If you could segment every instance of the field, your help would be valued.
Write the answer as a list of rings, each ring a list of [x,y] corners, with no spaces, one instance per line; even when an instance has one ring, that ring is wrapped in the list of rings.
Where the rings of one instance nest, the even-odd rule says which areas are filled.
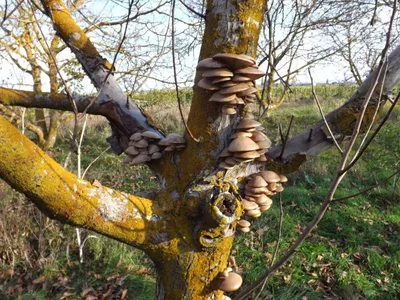
[[[21,195],[14,192],[4,183],[0,183],[0,299],[121,299],[153,299],[155,278],[151,262],[138,250],[83,230],[81,234],[83,239],[87,238],[84,250],[84,264],[79,263],[75,229],[48,219],[41,214]],[[333,204],[317,228],[298,250],[294,257],[280,270],[269,278],[259,299],[400,299],[400,187],[397,176],[384,185],[357,197]],[[338,164],[338,152],[332,148],[310,161],[297,172],[289,176],[289,181],[282,195],[283,207],[283,227],[277,257],[281,256],[315,214],[326,193]],[[116,156],[109,152],[102,153],[108,146],[105,139],[110,133],[107,123],[97,117],[90,117],[82,149],[82,165],[84,169],[101,154],[86,173],[85,179],[100,181],[103,185],[134,193],[157,188],[157,184],[146,166],[131,167],[122,164],[123,157]],[[351,195],[384,179],[395,171],[400,160],[400,132],[397,125],[400,119],[400,110],[396,109],[391,119],[380,133],[363,158],[347,176],[337,191],[336,197]],[[278,237],[280,212],[279,200],[276,196],[273,207],[254,222],[250,233],[238,235],[233,252],[247,284],[255,279],[271,264]],[[262,119],[267,134],[274,142],[278,142],[278,126],[280,122],[285,130],[290,119],[294,115],[292,135],[302,131],[320,118],[316,105],[312,101],[310,87],[294,87],[283,106],[271,115]],[[166,133],[182,131],[183,127],[177,113],[177,105],[172,91],[158,91],[134,96],[150,115],[162,123]],[[323,109],[327,112],[340,105],[351,95],[356,87],[344,85],[319,85],[317,90]],[[50,154],[60,163],[64,163],[69,149],[70,127],[66,126],[62,131],[56,147]],[[184,91],[183,97],[186,113],[190,103],[191,91]],[[76,155],[72,155],[67,169],[76,173]]]

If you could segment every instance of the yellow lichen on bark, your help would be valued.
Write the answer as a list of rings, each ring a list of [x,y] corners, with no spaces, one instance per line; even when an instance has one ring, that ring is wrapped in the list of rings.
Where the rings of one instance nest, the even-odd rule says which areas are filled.
[[[65,170],[47,155],[36,145],[23,135],[4,118],[0,117],[0,154],[2,158],[0,162],[0,177],[12,186],[29,197],[40,209],[56,219],[76,226],[80,226],[90,229],[128,244],[145,247],[153,231],[157,232],[156,216],[163,213],[153,206],[150,200],[123,193],[104,187],[97,187],[84,180],[78,178]]]
[[[85,33],[76,23],[72,17],[69,11],[66,7],[63,1],[57,0],[41,0],[42,4],[51,17],[59,35],[66,41],[85,55],[91,57],[100,55]]]

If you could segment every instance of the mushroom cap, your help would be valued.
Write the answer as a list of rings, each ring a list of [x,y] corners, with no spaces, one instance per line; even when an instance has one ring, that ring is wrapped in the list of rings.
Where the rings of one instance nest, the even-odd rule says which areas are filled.
[[[225,103],[233,101],[236,97],[236,95],[234,94],[223,95],[218,91],[213,94],[209,100],[211,102],[218,102]]]
[[[138,155],[134,158],[133,159],[130,163],[131,164],[141,164],[146,162],[150,159],[148,155],[146,154],[140,154]]]
[[[248,77],[252,80],[255,80],[264,76],[265,74],[266,73],[262,71],[255,67],[249,67],[251,66],[244,68],[243,68],[236,70],[235,69],[235,74],[240,74]]]
[[[134,157],[130,155],[127,155],[123,161],[124,164],[126,164],[130,163],[133,159]]]
[[[172,143],[171,142],[168,138],[163,138],[165,139],[161,139],[158,143],[158,145],[163,146],[168,146]]]
[[[243,199],[242,200],[244,210],[251,210],[256,209],[258,208],[258,204],[256,202],[250,201]]]
[[[243,159],[254,159],[259,157],[261,155],[256,151],[247,151],[245,152],[235,152],[234,155],[235,157]]]
[[[264,194],[260,194],[260,196],[256,198],[255,197],[255,202],[261,206],[263,205],[267,205],[267,204],[271,205],[273,201],[271,201],[273,200]]]
[[[276,187],[275,191],[278,193],[283,191],[284,189],[281,183],[276,183]]]
[[[148,146],[148,141],[145,139],[141,139],[141,140],[136,141],[132,144],[137,148],[147,148]]]
[[[228,148],[225,148],[219,155],[219,157],[228,157],[233,155],[229,150],[228,152]]]
[[[217,68],[219,69],[215,69],[205,70],[207,71],[203,72],[202,77],[232,77],[234,76],[234,72],[233,74],[232,71],[227,68]]]
[[[151,159],[153,160],[160,159],[162,157],[162,153],[160,152],[155,152],[151,155]]]
[[[243,282],[243,281],[242,277],[238,274],[233,272],[230,272],[228,276],[224,279],[222,281],[217,288],[217,289],[221,290],[225,292],[232,292],[238,290],[241,286]]]
[[[240,219],[242,220],[239,220],[237,224],[239,225],[237,226],[244,227],[250,227],[251,225],[252,224],[248,221],[244,219]]]
[[[268,140],[263,140],[265,141],[257,141],[256,143],[258,144],[260,148],[265,149],[269,148],[271,145],[272,144],[270,140],[266,141]]]
[[[219,168],[228,170],[233,168],[235,166],[231,165],[226,164],[228,163],[222,162],[221,162],[218,166]]]
[[[210,78],[202,78],[197,84],[199,87],[204,89],[213,91],[214,90],[218,90],[221,88],[218,86],[213,84],[213,80]]]
[[[208,69],[221,68],[225,67],[227,66],[223,63],[219,61],[215,60],[211,58],[207,58],[202,60],[198,63],[198,64],[196,68],[198,70]]]
[[[260,205],[260,211],[263,212],[266,210],[267,210],[271,207],[272,203],[264,205]]]
[[[268,161],[267,157],[263,154],[264,155],[259,155],[261,156],[256,159],[256,160],[260,162],[264,162]]]
[[[240,105],[245,104],[245,102],[242,98],[236,97],[235,99],[229,102],[229,104],[234,105]]]
[[[256,93],[257,91],[258,90],[254,87],[249,87],[249,88],[243,91],[237,93],[237,96],[240,97],[248,97],[248,96]]]
[[[258,176],[253,177],[247,184],[246,186],[255,187],[266,187],[268,184],[264,179],[263,177],[256,175]]]
[[[225,163],[231,166],[237,165],[239,162],[237,161],[232,157],[227,157],[224,161]]]
[[[136,156],[138,153],[139,155],[139,150],[137,148],[133,146],[129,146],[124,152],[129,155]]]
[[[186,142],[182,135],[178,133],[172,133],[170,134],[169,134],[166,138],[170,140],[172,144],[184,144]]]
[[[251,138],[245,137],[238,137],[231,142],[228,148],[229,151],[232,152],[240,152],[251,151],[259,149],[259,147]]]
[[[224,95],[225,94],[229,94],[236,93],[244,91],[248,89],[248,87],[247,85],[243,83],[238,83],[240,84],[236,84],[230,87],[221,88],[220,93]]]
[[[279,175],[280,179],[280,182],[283,183],[287,182],[288,180],[288,179],[285,175],[281,174]]]
[[[252,137],[252,133],[248,132],[245,132],[239,131],[235,133],[230,136],[230,139],[234,139],[240,136],[245,137]]]
[[[156,152],[159,152],[160,150],[160,148],[155,144],[150,144],[148,148],[148,152],[150,155]]]
[[[141,139],[142,139],[142,134],[141,132],[137,132],[135,133],[130,136],[130,140],[133,141],[137,141]]]
[[[232,77],[232,81],[235,82],[247,82],[252,80],[248,77],[243,75],[236,74]]]
[[[244,68],[249,67],[255,64],[255,60],[251,57],[243,54],[220,53],[213,56],[213,59],[221,62],[233,68],[234,69]]]
[[[237,85],[237,83],[230,81],[226,81],[224,82],[219,84],[220,87],[222,88],[226,88],[231,87]]]
[[[236,109],[234,107],[226,105],[223,105],[222,108],[222,113],[226,115],[232,115],[237,113]]]
[[[245,192],[249,192],[251,194],[264,194],[268,193],[268,190],[270,190],[266,187],[256,187],[246,186],[245,191]]]
[[[223,82],[230,81],[231,79],[231,77],[218,77],[214,79],[213,78],[212,84],[215,84]]]
[[[163,137],[159,134],[153,131],[145,131],[141,133],[142,137],[150,139],[156,139],[158,140],[162,138]]]
[[[277,186],[277,182],[269,182],[268,189],[268,190],[272,192],[276,192]]]
[[[261,123],[253,119],[248,118],[244,118],[238,125],[236,128],[237,129],[242,129],[255,128],[261,125]]]
[[[256,209],[252,210],[249,210],[245,212],[246,215],[254,218],[259,218],[257,217],[261,216],[261,212],[259,208]]]
[[[252,139],[256,142],[260,141],[269,140],[269,139],[264,133],[259,131],[255,131],[252,136]]]
[[[250,227],[238,227],[237,230],[242,231],[240,232],[246,233],[250,231]]]
[[[279,182],[280,180],[280,176],[274,172],[272,171],[262,171],[257,174],[257,175],[261,176],[269,183],[275,182]]]

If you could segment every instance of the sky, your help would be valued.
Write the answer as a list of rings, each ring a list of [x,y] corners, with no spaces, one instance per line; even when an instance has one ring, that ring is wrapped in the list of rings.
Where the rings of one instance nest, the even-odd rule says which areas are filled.
[[[331,83],[348,81],[349,77],[349,72],[344,62],[335,57],[316,64],[311,69],[312,74],[315,82],[320,83]],[[32,83],[30,76],[25,75],[18,70],[8,59],[2,59],[0,66],[0,85],[10,87],[24,89],[28,89]],[[126,15],[126,4],[121,6],[121,1],[97,0],[89,2],[83,9],[89,9],[95,15],[100,22],[104,15],[116,20]],[[157,24],[143,35],[134,37],[137,44],[145,44],[158,43],[162,42],[158,36],[149,34],[153,30],[158,33],[165,31],[168,26],[169,19],[166,15],[160,14],[150,14],[140,18],[141,24],[157,22]],[[185,78],[192,78],[192,74],[196,64],[200,47],[199,45],[180,55],[178,59],[183,65],[182,70],[178,69],[181,81]],[[171,55],[167,55],[164,59],[157,61],[157,65],[166,65],[166,68],[155,69],[152,76],[168,81],[172,81]],[[150,78],[141,86],[141,90],[145,90],[161,88],[171,88],[174,86],[167,84],[162,84]],[[292,83],[297,84],[310,83],[310,78],[306,69],[297,74]],[[186,21],[190,21],[191,17],[189,12],[185,8],[181,7],[176,12],[176,18]],[[177,21],[175,28],[178,39],[183,37],[179,34],[188,27],[182,22]],[[87,78],[80,83],[86,93],[95,92]],[[157,5],[158,1],[150,0],[144,4],[143,9],[148,9]],[[44,90],[49,90],[47,77],[43,76]],[[193,84],[190,81],[179,86],[183,87],[189,87]],[[145,54],[149,57],[157,53],[149,51]],[[65,50],[62,56],[67,57],[71,53]],[[293,64],[300,65],[305,61],[298,60]],[[169,6],[164,6],[164,12],[169,13]],[[4,7],[5,0],[0,0],[0,6]],[[129,42],[134,39],[128,35]],[[261,66],[261,70],[265,70],[266,66]],[[119,62],[117,59],[117,69]]]

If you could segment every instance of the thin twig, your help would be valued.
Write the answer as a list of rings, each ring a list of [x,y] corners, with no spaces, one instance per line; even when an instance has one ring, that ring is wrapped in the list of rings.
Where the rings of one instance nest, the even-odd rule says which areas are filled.
[[[317,95],[315,89],[313,78],[311,74],[310,68],[308,68],[308,71],[311,82],[312,92],[313,97],[318,107],[320,113],[332,139],[336,147],[340,153],[343,153],[343,151],[337,141],[327,121],[324,113],[323,112],[322,107],[320,103]]]
[[[178,102],[178,106],[181,117],[182,120],[186,129],[186,130],[191,138],[198,143],[200,141],[194,137],[189,128],[184,117],[181,105],[181,101],[180,96],[179,89],[177,81],[177,74],[175,60],[175,29],[174,25],[175,11],[175,0],[172,1],[171,22],[172,26],[171,31],[171,47],[173,63],[173,71],[174,79],[176,94]]]
[[[82,178],[84,178],[87,172],[94,163],[105,153],[109,150],[110,150],[111,146],[108,147],[99,154],[95,159],[91,161],[89,165],[87,166],[82,175]]]
[[[4,14],[3,19],[0,25],[0,27],[3,26],[4,22],[21,6],[24,1],[25,0],[21,0],[7,15],[7,11],[8,1],[6,1],[5,6]]]
[[[278,251],[281,239],[282,234],[283,222],[283,214],[284,216],[283,208],[282,193],[280,193],[279,196],[280,211],[279,220],[278,234],[277,243],[275,247],[273,255],[271,261],[271,266],[274,264]],[[259,292],[255,298],[255,300],[257,300],[261,295],[264,289],[268,279],[268,277],[266,277]]]
[[[279,157],[279,159],[282,159],[284,152],[284,151],[286,147],[287,141],[289,137],[289,135],[291,128],[294,117],[294,115],[292,115],[290,120],[289,125],[287,130],[286,135],[283,141],[281,153]]]
[[[354,194],[348,196],[344,196],[339,198],[336,198],[332,199],[332,203],[334,200],[335,202],[357,197],[358,196],[376,188],[382,185],[395,176],[399,173],[400,173],[400,169],[399,169],[388,177],[374,185],[358,192]]]
[[[383,126],[387,121],[390,117],[396,105],[400,99],[400,91],[391,105],[388,111],[375,130],[369,138],[365,143],[363,147],[359,150],[357,154],[350,163],[346,166],[345,171],[351,168],[361,157],[375,137],[380,131]]]
[[[185,3],[183,0],[179,0],[179,2],[183,4],[185,7],[186,8],[191,12],[196,15],[204,19],[206,19],[206,16],[201,13],[198,12]]]

